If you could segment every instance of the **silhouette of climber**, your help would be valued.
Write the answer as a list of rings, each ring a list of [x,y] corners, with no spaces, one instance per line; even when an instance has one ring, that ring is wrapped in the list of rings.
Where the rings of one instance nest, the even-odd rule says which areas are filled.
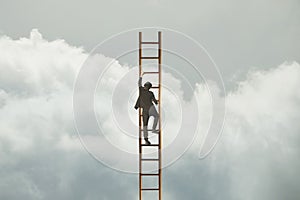
[[[148,139],[148,125],[149,117],[152,116],[154,117],[154,120],[152,128],[152,132],[154,133],[158,133],[158,130],[156,130],[157,124],[159,119],[159,115],[155,107],[152,102],[153,102],[157,105],[158,103],[152,91],[148,91],[152,86],[151,82],[146,82],[142,88],[142,77],[144,73],[142,73],[142,74],[139,78],[138,82],[139,90],[139,96],[134,107],[135,109],[142,108],[143,123],[143,127],[144,139],[147,145],[151,144],[149,140]]]

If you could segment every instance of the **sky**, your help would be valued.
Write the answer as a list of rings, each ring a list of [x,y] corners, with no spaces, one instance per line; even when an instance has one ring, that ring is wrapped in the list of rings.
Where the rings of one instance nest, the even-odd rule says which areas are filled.
[[[134,152],[136,145],[134,135],[125,135],[136,129],[136,112],[133,108],[136,93],[132,92],[136,86],[136,66],[127,65],[100,51],[93,54],[89,53],[97,44],[115,34],[135,28],[148,27],[163,27],[178,31],[191,37],[204,47],[219,69],[224,82],[226,93],[216,93],[201,80],[190,89],[191,99],[187,100],[183,96],[188,89],[182,86],[184,80],[169,71],[162,72],[167,89],[162,98],[166,100],[163,108],[165,133],[177,133],[164,136],[166,146],[176,144],[170,151],[181,154],[172,154],[167,151],[165,160],[171,162],[163,170],[163,195],[166,200],[196,199],[261,200],[281,199],[299,200],[300,174],[300,127],[299,123],[300,115],[300,56],[300,2],[296,0],[279,1],[275,0],[251,1],[173,1],[169,0],[137,1],[32,1],[0,1],[0,195],[0,199],[62,199],[92,200],[97,199],[138,199],[138,178],[136,174],[125,173],[133,164],[128,161],[120,162],[120,155],[103,149],[90,134],[91,130],[89,118],[80,121],[86,129],[86,135],[77,134],[79,125],[73,107],[76,82],[81,69],[88,63],[92,66],[104,65],[108,62],[114,61],[96,89],[95,113],[97,118],[102,124],[103,132],[110,133],[106,136],[113,145],[118,146],[125,152]],[[222,135],[212,152],[203,159],[199,159],[199,152],[213,115],[213,103],[217,99],[225,102],[226,114]],[[182,144],[174,142],[184,136],[192,137],[196,134],[192,145],[184,152],[180,151],[186,141],[182,139]],[[198,133],[188,126],[190,118],[182,117],[187,113],[193,114],[198,120]],[[177,130],[180,123],[186,127],[185,132]],[[216,85],[215,91],[223,90]],[[99,157],[106,162],[100,164]],[[128,90],[129,95],[121,96]],[[120,116],[128,119],[123,122]],[[122,101],[120,97],[126,98],[126,102]],[[124,81],[131,86],[124,86]]]

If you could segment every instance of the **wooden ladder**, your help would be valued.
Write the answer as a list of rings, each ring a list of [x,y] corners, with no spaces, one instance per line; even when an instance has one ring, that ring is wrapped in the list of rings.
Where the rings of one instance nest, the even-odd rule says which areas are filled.
[[[144,59],[151,60],[158,60],[158,71],[145,71],[144,74],[158,74],[158,86],[151,87],[151,89],[158,89],[158,111],[159,115],[158,130],[158,143],[149,145],[142,143],[142,134],[143,130],[142,123],[142,110],[143,109],[139,108],[139,199],[142,200],[143,198],[143,192],[158,192],[158,200],[162,200],[162,151],[161,153],[162,147],[162,142],[161,119],[161,80],[161,63],[162,59],[161,46],[162,41],[161,32],[158,32],[158,41],[142,41],[142,32],[139,32],[139,75],[141,76],[142,70],[143,72],[142,66],[142,62]],[[143,56],[142,52],[143,50],[143,46],[149,44],[153,45],[158,44],[158,56]],[[142,167],[143,162],[158,162],[158,166],[157,173],[144,173]],[[143,177],[150,176],[158,177],[158,187],[143,187]],[[143,158],[143,149],[146,147],[157,148],[158,154],[158,158]]]

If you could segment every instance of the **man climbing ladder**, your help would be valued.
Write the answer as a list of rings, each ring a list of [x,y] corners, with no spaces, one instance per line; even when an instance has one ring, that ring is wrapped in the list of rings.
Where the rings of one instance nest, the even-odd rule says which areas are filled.
[[[158,103],[155,97],[153,92],[149,90],[152,86],[151,82],[146,82],[143,88],[142,83],[142,77],[144,74],[143,72],[142,74],[139,78],[138,84],[139,88],[139,96],[137,100],[135,105],[135,109],[142,108],[143,123],[143,127],[144,139],[146,143],[146,144],[150,145],[151,144],[148,138],[148,125],[149,117],[152,116],[154,117],[154,120],[152,128],[152,132],[154,133],[158,133],[158,130],[156,129],[159,118],[159,115],[155,107],[152,102],[153,102],[157,105]]]
[[[142,41],[142,34],[143,33],[139,32],[139,75],[140,77],[138,82],[139,90],[139,97],[134,108],[139,109],[138,116],[139,114],[139,200],[146,200],[148,196],[146,195],[158,195],[158,200],[162,200],[162,146],[161,113],[161,63],[162,59],[161,38],[161,33],[159,30],[158,35],[158,41]],[[150,116],[154,116],[154,122],[151,130],[153,133],[157,133],[157,144],[151,144],[148,138],[148,122]],[[144,74],[154,74],[158,75],[158,85],[154,86],[149,82],[146,82],[142,88],[142,78]],[[143,60],[146,59],[152,61],[157,61],[157,65],[158,67],[157,71],[149,71],[145,70],[143,73]],[[143,45],[149,45],[158,45],[157,51],[157,55],[151,56],[143,56],[143,49],[144,51]],[[157,156],[148,157],[146,149],[150,148],[158,153],[153,153]],[[153,184],[144,184],[144,179],[152,178],[154,181]],[[146,170],[146,165],[151,165],[155,167],[154,171],[150,171]],[[152,91],[149,89],[156,89],[157,91],[158,98],[156,99]],[[144,145],[142,142],[142,131],[146,142]],[[153,103],[153,102],[158,105],[158,113],[157,111]],[[153,196],[147,199],[154,200]],[[156,129],[158,124],[158,131]],[[155,180],[157,178],[157,183]]]

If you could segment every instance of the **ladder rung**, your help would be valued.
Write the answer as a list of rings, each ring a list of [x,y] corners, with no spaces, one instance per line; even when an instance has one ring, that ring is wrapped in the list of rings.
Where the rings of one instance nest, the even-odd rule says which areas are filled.
[[[145,173],[141,173],[141,176],[159,176],[158,172],[157,174]]]
[[[158,74],[159,72],[154,71],[156,72],[152,71],[154,72],[144,72],[144,74]]]
[[[149,158],[145,159],[147,158],[141,159],[143,161],[159,161],[159,159]]]
[[[145,144],[141,144],[141,146],[159,146],[159,144],[150,144],[152,145]]]
[[[139,57],[142,59],[159,59],[159,57]]]
[[[141,44],[159,44],[159,42],[152,42],[146,41],[148,42],[141,42]]]
[[[153,86],[150,88],[154,89],[158,89],[160,87],[158,86]],[[159,101],[159,99],[156,100]]]
[[[159,190],[159,188],[142,188],[141,190],[149,191],[154,190]]]

